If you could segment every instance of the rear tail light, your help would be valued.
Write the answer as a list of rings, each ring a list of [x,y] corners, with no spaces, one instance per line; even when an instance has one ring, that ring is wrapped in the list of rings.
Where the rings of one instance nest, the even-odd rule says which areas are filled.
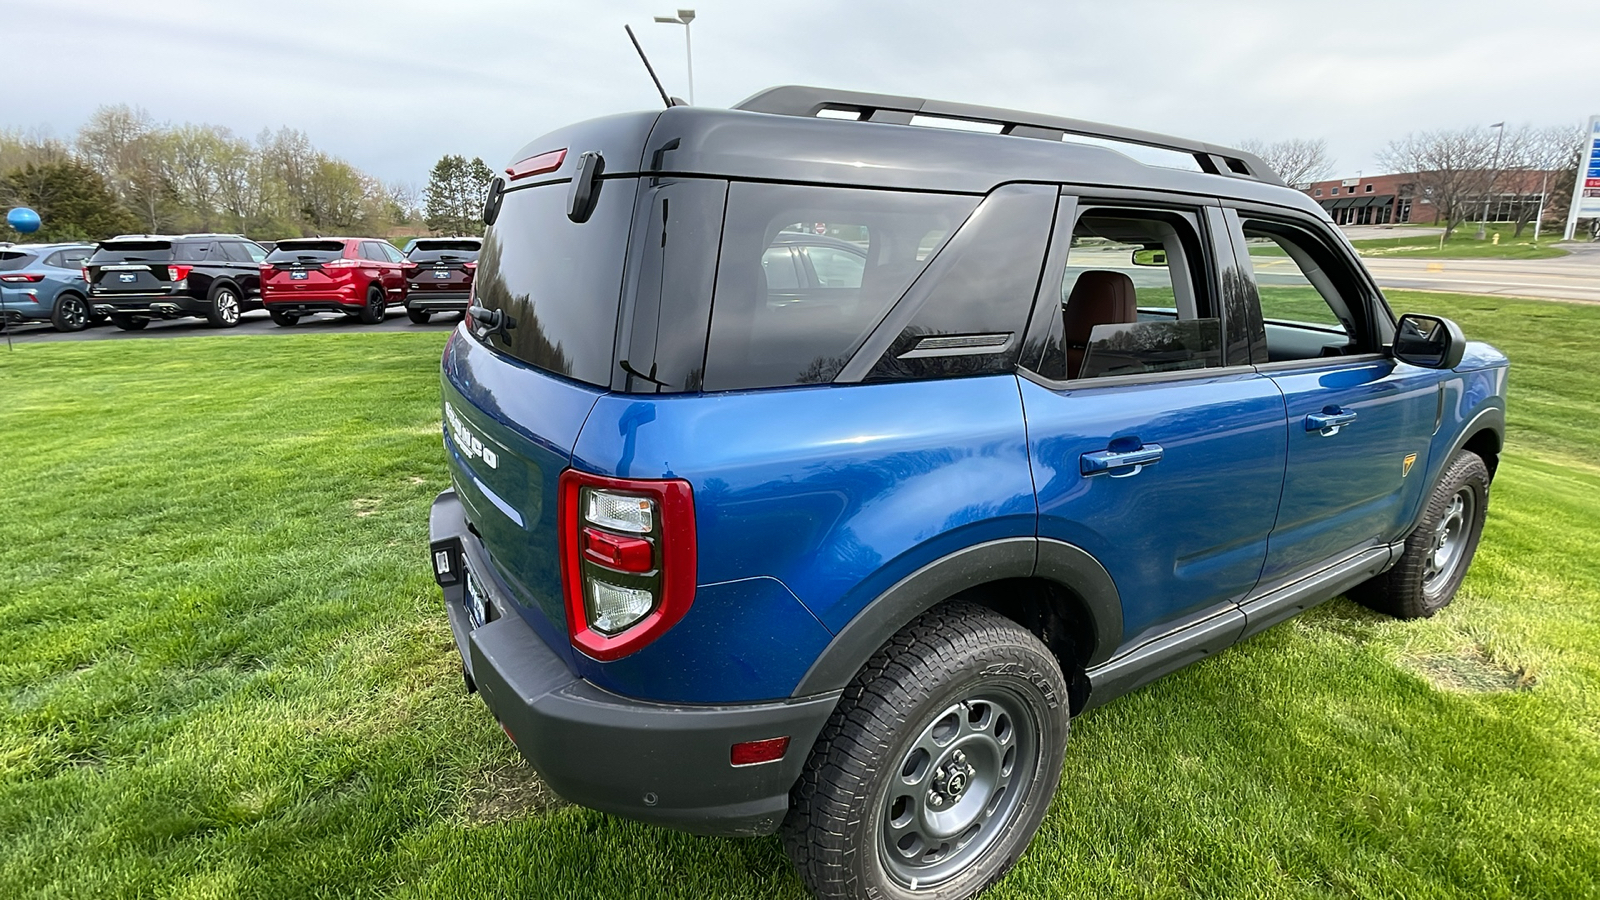
[[[80,271],[83,278],[85,282],[90,282],[91,279],[90,272],[87,267],[83,267]]]
[[[347,259],[341,258],[322,263],[322,268],[356,268],[362,265],[362,261],[353,259]]]
[[[186,265],[168,265],[169,280],[176,282],[180,282],[186,280],[187,276],[192,270],[194,266]]]
[[[570,641],[578,650],[599,661],[615,660],[653,642],[683,618],[693,601],[696,579],[696,533],[691,485],[687,481],[620,479],[592,475],[568,469],[560,476],[559,505],[563,589]]]
[[[15,283],[36,283],[42,281],[45,275],[40,274],[9,274],[0,276],[0,281]]]
[[[477,263],[473,261],[470,261],[463,263],[463,268],[468,271],[473,272],[477,267]]]

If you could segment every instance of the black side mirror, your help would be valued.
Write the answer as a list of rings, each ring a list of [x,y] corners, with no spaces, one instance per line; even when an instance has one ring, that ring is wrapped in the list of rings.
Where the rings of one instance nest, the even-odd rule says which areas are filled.
[[[1466,340],[1460,327],[1451,320],[1440,317],[1407,313],[1399,319],[1391,354],[1398,360],[1417,366],[1436,369],[1451,369],[1459,365],[1464,355]]]
[[[494,177],[490,184],[485,199],[485,203],[482,215],[482,220],[486,226],[492,226],[497,219],[503,198],[503,193],[506,186],[505,180],[500,177]]]
[[[600,179],[604,169],[604,159],[598,151],[585,151],[580,156],[571,181],[568,200],[568,216],[571,221],[580,224],[587,221],[591,214],[597,201],[600,188]]]

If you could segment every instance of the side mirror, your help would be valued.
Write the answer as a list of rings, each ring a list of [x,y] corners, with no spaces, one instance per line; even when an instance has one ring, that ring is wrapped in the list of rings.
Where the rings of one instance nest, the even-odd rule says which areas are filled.
[[[598,151],[586,151],[580,155],[570,184],[568,202],[568,216],[571,221],[580,224],[586,222],[594,210],[600,188],[600,180],[604,170],[604,159]]]
[[[1394,358],[1412,365],[1436,369],[1451,369],[1459,365],[1464,355],[1466,340],[1460,327],[1451,320],[1440,317],[1415,314],[1407,314],[1400,317],[1391,351]]]
[[[1167,263],[1166,251],[1161,248],[1146,248],[1132,252],[1132,262],[1135,266],[1156,267],[1165,267]]]

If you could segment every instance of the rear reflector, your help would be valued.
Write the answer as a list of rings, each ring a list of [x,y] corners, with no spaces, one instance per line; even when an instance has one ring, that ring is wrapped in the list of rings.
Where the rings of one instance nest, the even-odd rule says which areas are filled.
[[[732,766],[747,766],[776,761],[784,757],[791,738],[784,736],[762,740],[743,742],[731,745],[730,760]]]
[[[557,170],[563,163],[567,150],[563,149],[543,153],[514,163],[506,169],[506,173],[514,180]]]

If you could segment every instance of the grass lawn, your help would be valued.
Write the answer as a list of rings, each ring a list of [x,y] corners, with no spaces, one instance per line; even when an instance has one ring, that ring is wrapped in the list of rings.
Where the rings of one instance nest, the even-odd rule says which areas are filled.
[[[1441,234],[1405,234],[1404,228],[1397,228],[1398,237],[1352,241],[1353,245],[1363,257],[1464,259],[1541,259],[1565,256],[1569,252],[1556,246],[1562,236],[1559,228],[1542,231],[1538,245],[1533,242],[1533,229],[1531,224],[1525,227],[1521,236],[1514,236],[1515,226],[1509,223],[1489,223],[1484,241],[1476,240],[1478,222],[1466,222],[1456,227],[1450,238],[1441,245]],[[1497,234],[1500,238],[1497,245],[1493,239]]]
[[[463,694],[447,625],[424,561],[426,506],[445,482],[436,410],[439,334],[346,334],[26,344],[0,356],[0,455],[8,464],[0,516],[0,897],[310,898],[315,897],[802,897],[776,839],[697,839],[560,804],[532,777],[476,698]],[[1395,623],[1340,599],[1082,718],[1074,726],[1061,787],[1034,847],[987,897],[1243,897],[1570,898],[1600,895],[1600,437],[1600,377],[1591,350],[1600,339],[1600,307],[1393,292],[1397,309],[1445,313],[1513,356],[1510,434],[1481,551],[1456,603],[1431,621]]]

